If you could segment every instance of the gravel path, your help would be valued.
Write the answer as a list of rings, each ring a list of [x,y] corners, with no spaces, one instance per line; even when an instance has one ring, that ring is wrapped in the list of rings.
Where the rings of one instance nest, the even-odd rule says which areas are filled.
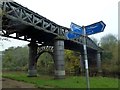
[[[37,88],[32,84],[30,84],[18,81],[5,78],[2,78],[2,88]]]

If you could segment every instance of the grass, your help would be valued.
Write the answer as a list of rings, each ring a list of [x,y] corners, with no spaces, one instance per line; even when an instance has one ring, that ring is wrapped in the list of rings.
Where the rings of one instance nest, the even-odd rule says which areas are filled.
[[[4,74],[3,72],[3,77],[13,79],[18,81],[22,81],[25,82],[35,84],[36,87],[41,88],[86,88],[86,81],[85,77],[79,76],[71,76],[64,78],[66,79],[60,80],[56,80],[52,78],[54,77],[49,76],[41,75],[37,77],[27,77],[27,74],[22,72],[5,72]],[[90,87],[93,88],[118,88],[118,79],[113,78],[101,77],[90,77]]]

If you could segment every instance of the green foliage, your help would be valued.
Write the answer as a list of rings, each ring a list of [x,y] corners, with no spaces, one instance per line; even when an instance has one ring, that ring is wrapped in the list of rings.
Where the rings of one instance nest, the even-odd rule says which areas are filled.
[[[101,38],[101,46],[104,50],[103,54],[102,57],[103,55],[102,63],[102,67],[104,72],[106,72],[113,73],[113,72],[117,73],[118,71],[118,42],[117,38],[113,35],[111,34],[109,34]]]
[[[117,44],[118,42],[117,38],[115,36],[111,34],[108,34],[104,36],[101,38],[101,43],[102,47],[108,48],[105,46],[108,45],[110,46],[108,47],[112,47],[112,46]]]
[[[79,57],[80,53],[79,52],[75,52],[70,50],[65,50],[65,64],[66,62],[65,66],[66,72],[70,74],[70,73],[77,74],[79,74],[79,71],[78,71],[80,67],[80,58]],[[75,72],[76,72],[77,73],[75,73]]]
[[[52,55],[46,52],[42,54],[41,54],[37,62],[37,69],[38,73],[43,74],[53,74],[54,70],[54,64],[53,57],[51,56]]]
[[[28,48],[26,47],[18,47],[16,48],[12,47],[8,49],[3,52],[4,56],[3,54],[3,69],[16,70],[20,70],[27,69],[24,67],[26,67],[28,60]]]

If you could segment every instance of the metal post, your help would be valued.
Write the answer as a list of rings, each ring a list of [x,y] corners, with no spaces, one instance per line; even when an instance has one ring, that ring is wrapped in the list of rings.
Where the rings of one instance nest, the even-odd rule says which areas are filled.
[[[84,52],[84,56],[85,64],[86,76],[87,88],[87,90],[91,90],[90,89],[89,76],[88,63],[87,51],[86,44],[86,31],[84,26],[83,25],[84,35],[84,46],[83,44]]]

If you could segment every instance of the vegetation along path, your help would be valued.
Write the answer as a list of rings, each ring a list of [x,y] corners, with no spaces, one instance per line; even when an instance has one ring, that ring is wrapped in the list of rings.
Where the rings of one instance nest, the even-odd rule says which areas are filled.
[[[9,78],[14,80],[21,81],[32,84],[34,84],[33,86],[35,85],[36,87],[41,88],[86,88],[86,82],[85,77],[81,76],[69,76],[67,77],[63,80],[58,80],[52,79],[54,78],[50,76],[40,75],[37,77],[28,77],[27,78],[26,73],[20,72],[11,72],[7,73],[3,73],[3,77],[5,78]],[[118,81],[120,81],[116,78],[100,77],[90,77],[90,84],[91,88],[118,88]],[[7,83],[6,85],[8,85]]]

